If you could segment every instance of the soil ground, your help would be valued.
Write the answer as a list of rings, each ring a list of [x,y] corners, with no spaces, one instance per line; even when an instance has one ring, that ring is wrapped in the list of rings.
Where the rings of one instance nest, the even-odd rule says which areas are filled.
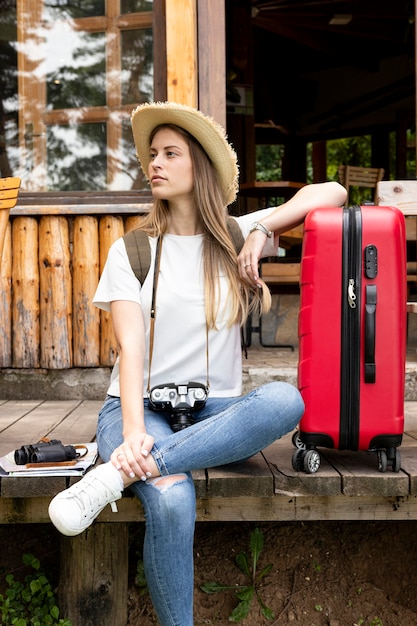
[[[244,626],[292,624],[306,626],[417,626],[417,522],[320,522],[300,523],[287,523],[197,523],[195,542],[195,626],[225,626],[231,623],[228,619],[237,602],[235,590],[208,595],[199,590],[202,583],[212,581],[234,586],[247,582],[235,563],[235,558],[239,551],[248,551],[250,535],[256,525],[263,533],[264,547],[259,560],[258,571],[269,564],[273,566],[258,590],[261,599],[274,613],[274,619],[268,620],[261,616],[258,603],[254,600],[248,617],[241,622]],[[0,526],[0,594],[6,589],[4,574],[13,571],[16,579],[23,580],[25,573],[21,560],[24,553],[31,552],[37,556],[49,574],[50,581],[56,584],[59,558],[59,540],[57,532],[49,525],[7,526]],[[137,561],[140,556],[143,524],[131,524],[131,537],[129,588],[129,618],[127,626],[154,626],[158,624],[148,594],[142,596],[134,581]]]

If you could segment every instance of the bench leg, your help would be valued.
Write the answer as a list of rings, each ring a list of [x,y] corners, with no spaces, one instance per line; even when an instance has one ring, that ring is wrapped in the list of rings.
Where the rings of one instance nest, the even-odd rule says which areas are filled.
[[[62,537],[60,553],[60,578],[58,596],[61,616],[70,619],[74,626],[127,626],[128,572],[128,523],[96,523],[84,533],[76,537]]]

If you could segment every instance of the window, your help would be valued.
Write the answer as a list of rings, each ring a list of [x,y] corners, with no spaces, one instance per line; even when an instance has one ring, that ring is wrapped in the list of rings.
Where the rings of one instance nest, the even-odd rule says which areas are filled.
[[[31,2],[4,0],[0,6],[0,61],[2,69],[0,77],[0,176],[20,176],[22,191],[88,191],[144,189],[146,182],[137,162],[130,126],[130,112],[139,104],[153,99],[154,70],[153,47],[153,0],[35,0]]]

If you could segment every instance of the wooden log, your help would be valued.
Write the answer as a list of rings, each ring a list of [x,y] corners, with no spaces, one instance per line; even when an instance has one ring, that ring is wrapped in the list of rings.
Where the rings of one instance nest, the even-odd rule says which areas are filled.
[[[31,217],[20,217],[13,220],[12,231],[12,255],[13,301],[12,310],[13,328],[12,332],[13,340],[13,367],[20,368],[38,368],[40,364],[39,344],[40,340],[40,316],[39,287],[40,281],[38,259],[38,225],[36,219]]]
[[[128,580],[128,524],[118,522],[111,524],[95,524],[81,535],[73,538],[61,537],[59,603],[62,615],[70,619],[74,626],[96,626],[101,623],[110,626],[126,626],[127,620]]]
[[[39,232],[40,299],[41,355],[41,367],[49,369],[64,369],[72,367],[72,282],[70,268],[70,252],[68,223],[66,217],[52,216],[46,216],[40,219]]]
[[[106,216],[101,218],[99,226],[100,258],[100,274],[102,273],[107,257],[110,246],[113,242],[124,234],[124,230],[123,219],[119,216]],[[109,367],[113,366],[117,355],[117,345],[113,330],[110,312],[100,311],[100,329],[101,333],[100,344],[100,365]]]
[[[9,210],[7,209],[4,209],[0,210],[0,260],[2,259],[2,255],[3,251],[5,235],[6,235],[7,226],[9,222]]]
[[[5,232],[3,252],[0,262],[1,277],[0,296],[0,368],[7,368],[12,366],[12,291],[11,287],[12,283],[12,262],[11,239],[11,227],[9,222]]]
[[[141,215],[136,214],[138,215],[129,216],[126,218],[125,225],[125,231],[126,233],[139,227],[141,216]]]
[[[73,367],[96,367],[100,365],[99,359],[100,349],[100,311],[93,305],[92,300],[97,286],[99,275],[99,257],[98,224],[97,218],[90,216],[79,216],[74,219],[73,241]]]

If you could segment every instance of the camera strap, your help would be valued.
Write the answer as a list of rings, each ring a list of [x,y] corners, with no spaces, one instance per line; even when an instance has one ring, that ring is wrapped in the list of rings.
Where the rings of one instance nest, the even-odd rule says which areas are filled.
[[[147,388],[148,395],[150,391],[151,366],[154,343],[154,335],[156,311],[156,295],[160,270],[161,253],[163,237],[161,234],[158,238],[156,248],[156,254],[153,279],[153,285],[151,305],[150,316],[150,328],[149,351],[148,379]],[[206,322],[206,363],[207,379],[206,386],[208,391],[210,387],[209,382],[209,361],[208,338],[208,326]]]

